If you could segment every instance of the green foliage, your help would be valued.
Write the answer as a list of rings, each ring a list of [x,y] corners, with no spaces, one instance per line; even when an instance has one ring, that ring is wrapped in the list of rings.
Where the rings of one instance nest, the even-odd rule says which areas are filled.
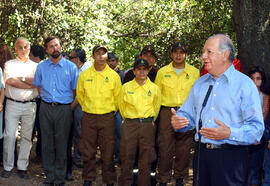
[[[62,39],[64,51],[69,51],[75,47],[83,47],[88,53],[88,57],[90,57],[92,47],[97,44],[104,44],[112,51],[116,52],[120,57],[122,68],[127,69],[132,65],[135,55],[138,54],[144,45],[149,44],[153,45],[156,49],[158,55],[157,64],[160,67],[170,62],[169,52],[171,44],[177,41],[182,41],[187,44],[188,52],[188,61],[200,69],[201,65],[200,56],[203,44],[208,37],[216,33],[227,33],[234,39],[233,25],[231,17],[232,15],[232,1],[213,0],[209,1],[203,0],[154,0],[150,1],[136,0],[122,0],[120,1],[108,0],[39,0],[35,1],[29,0],[1,0],[0,5],[1,12],[0,25],[1,32],[0,37],[1,41],[13,47],[15,39],[22,35],[27,38],[33,43],[43,44],[43,39],[50,35],[56,35]]]

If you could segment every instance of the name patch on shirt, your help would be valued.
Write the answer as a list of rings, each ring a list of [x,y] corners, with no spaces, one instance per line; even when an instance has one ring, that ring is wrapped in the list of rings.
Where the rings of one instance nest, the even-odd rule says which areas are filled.
[[[92,82],[94,80],[92,79],[86,79],[87,82]]]
[[[134,94],[134,92],[127,91],[127,94]]]
[[[172,76],[170,75],[164,75],[164,77],[166,77],[170,78]]]

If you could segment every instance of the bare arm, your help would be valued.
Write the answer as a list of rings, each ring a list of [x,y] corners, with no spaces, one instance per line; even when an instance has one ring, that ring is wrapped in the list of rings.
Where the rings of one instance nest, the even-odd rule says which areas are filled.
[[[75,98],[71,104],[71,107],[73,111],[77,106],[79,104],[77,98],[75,96]]]
[[[29,85],[33,88],[35,88],[35,85],[33,83],[33,79],[35,78],[31,77],[25,77],[25,79],[24,83],[28,84]],[[17,77],[17,79],[21,80],[23,78],[21,77]]]
[[[4,89],[3,87],[0,91],[0,113],[2,111],[3,107],[4,97],[5,97],[4,93]]]
[[[24,89],[28,89],[35,88],[30,85],[26,83],[21,81],[22,80],[18,78],[20,77],[15,77],[17,78],[11,78],[7,79],[6,84],[7,85],[9,85],[16,88]]]

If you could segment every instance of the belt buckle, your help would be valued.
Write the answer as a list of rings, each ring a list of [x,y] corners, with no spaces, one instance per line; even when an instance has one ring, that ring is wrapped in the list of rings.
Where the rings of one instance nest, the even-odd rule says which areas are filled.
[[[56,102],[52,102],[51,104],[52,106],[56,106],[58,104]]]
[[[213,144],[206,144],[206,148],[209,149],[215,149],[216,146]]]
[[[144,119],[145,118],[139,118],[139,121],[142,123]]]

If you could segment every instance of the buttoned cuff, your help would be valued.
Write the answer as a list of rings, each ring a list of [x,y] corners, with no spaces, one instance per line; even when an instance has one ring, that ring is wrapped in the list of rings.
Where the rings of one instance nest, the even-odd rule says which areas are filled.
[[[236,128],[230,127],[230,135],[229,139],[233,141],[239,141],[240,135],[239,130]]]

